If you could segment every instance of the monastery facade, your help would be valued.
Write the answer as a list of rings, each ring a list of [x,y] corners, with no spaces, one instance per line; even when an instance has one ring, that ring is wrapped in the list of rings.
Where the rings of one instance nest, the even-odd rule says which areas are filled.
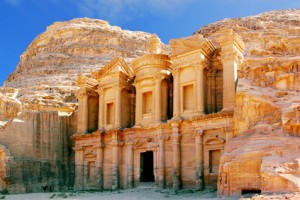
[[[222,178],[218,182],[219,170],[219,162],[227,142],[233,135],[233,111],[235,103],[235,93],[239,66],[243,60],[243,54],[244,44],[238,35],[231,30],[220,30],[217,37],[211,42],[200,35],[195,35],[191,37],[171,40],[170,45],[172,53],[167,55],[161,53],[160,42],[156,35],[150,38],[148,48],[149,53],[135,59],[128,65],[123,58],[115,58],[100,70],[94,73],[89,77],[80,77],[78,83],[80,90],[78,97],[79,105],[78,110],[77,133],[73,136],[75,156],[75,189],[118,189],[135,187],[144,182],[154,182],[161,188],[172,187],[176,190],[183,188],[201,189],[215,187],[219,184],[225,189],[227,184],[226,174],[222,174]]]

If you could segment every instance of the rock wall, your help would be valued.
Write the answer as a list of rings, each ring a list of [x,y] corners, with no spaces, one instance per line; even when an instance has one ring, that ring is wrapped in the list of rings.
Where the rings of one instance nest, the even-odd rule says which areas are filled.
[[[299,91],[300,49],[300,10],[286,10],[284,11],[274,11],[250,17],[224,20],[205,26],[197,32],[209,37],[215,37],[215,32],[223,27],[231,28],[239,34],[245,43],[244,62],[239,70],[239,81],[237,87],[236,103],[234,115],[234,139],[229,141],[220,162],[220,170],[218,188],[218,195],[223,196],[241,195],[241,193],[256,192],[270,193],[275,192],[294,192],[300,190],[300,172],[299,163],[300,155],[299,151],[300,143],[299,125],[300,95]]]
[[[23,111],[18,117],[8,122],[0,132],[0,141],[9,152],[9,156],[6,160],[5,168],[1,167],[3,172],[0,176],[1,181],[5,183],[4,188],[0,188],[0,190],[12,193],[32,192],[51,191],[63,189],[69,189],[73,187],[74,171],[74,156],[72,148],[73,145],[71,137],[76,131],[76,114],[70,116],[64,115],[55,111],[43,111]]]

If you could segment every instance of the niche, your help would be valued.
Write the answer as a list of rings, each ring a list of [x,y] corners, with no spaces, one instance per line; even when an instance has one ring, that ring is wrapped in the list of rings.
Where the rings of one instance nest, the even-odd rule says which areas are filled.
[[[87,163],[87,179],[91,179],[95,177],[95,162],[93,161],[91,161]]]
[[[195,105],[194,104],[194,89],[193,84],[189,84],[191,85],[187,85],[183,87],[183,111],[192,111]]]
[[[153,96],[151,91],[149,92],[144,92],[142,96],[142,106],[143,104],[142,110],[143,114],[151,114],[152,112],[152,106],[153,108],[152,100]]]
[[[219,169],[220,158],[221,154],[220,150],[210,150],[209,153],[209,172],[212,173],[218,173]]]
[[[113,102],[111,103],[107,103],[106,106],[106,124],[108,125],[110,125],[114,124],[114,104]]]

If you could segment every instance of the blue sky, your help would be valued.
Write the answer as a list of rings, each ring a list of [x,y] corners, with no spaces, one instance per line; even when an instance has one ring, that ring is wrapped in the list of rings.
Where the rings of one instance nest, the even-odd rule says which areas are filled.
[[[258,14],[267,11],[294,8],[300,8],[300,0],[0,0],[0,87],[10,73],[12,73],[18,64],[20,56],[36,36],[45,31],[47,26],[51,25],[54,21],[65,21],[73,18],[86,17],[104,19],[113,25],[118,25],[124,29],[144,31],[157,34],[161,38],[164,43],[168,43],[171,38],[185,37],[190,35],[202,26],[224,18],[243,17]]]

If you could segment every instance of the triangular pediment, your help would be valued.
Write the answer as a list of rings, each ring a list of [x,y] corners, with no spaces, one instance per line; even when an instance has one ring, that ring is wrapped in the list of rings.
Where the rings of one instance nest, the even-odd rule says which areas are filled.
[[[132,69],[129,67],[123,58],[118,57],[116,58],[115,58],[106,65],[101,69],[99,71],[95,72],[92,74],[94,78],[99,79],[102,77],[109,76],[109,75],[118,73],[127,75],[129,78],[133,78],[134,76]]]

